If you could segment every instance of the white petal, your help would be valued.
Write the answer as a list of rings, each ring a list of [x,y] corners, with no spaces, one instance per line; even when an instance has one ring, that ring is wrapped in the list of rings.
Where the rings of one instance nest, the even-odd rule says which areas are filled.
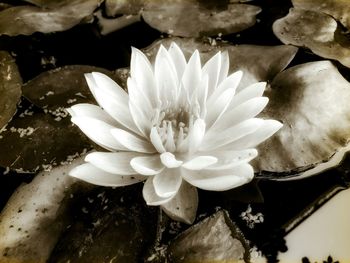
[[[218,150],[225,150],[229,149],[234,150],[238,150],[247,148],[251,148],[256,146],[270,137],[280,129],[280,128],[284,125],[279,122],[275,120],[264,120],[264,121],[260,127],[254,132],[250,134],[248,134],[238,140],[235,141],[222,147],[219,147]]]
[[[137,157],[133,158],[130,162],[131,167],[138,173],[139,173],[146,176],[153,175],[160,173],[164,168],[164,167],[161,162],[158,154],[156,155],[152,155]]]
[[[197,119],[194,123],[192,129],[190,129],[189,133],[185,140],[183,140],[176,150],[179,152],[188,152],[192,153],[196,152],[202,143],[203,138],[204,138],[206,126],[205,122],[201,119]]]
[[[176,159],[174,155],[172,153],[168,152],[165,152],[160,155],[161,162],[164,163],[162,164],[168,168],[176,168],[182,165],[183,162]]]
[[[226,110],[230,104],[232,99],[233,99],[235,93],[235,89],[229,89],[225,90],[216,100],[215,99],[211,105],[207,104],[207,113],[205,121],[208,128],[210,128],[215,122],[219,120],[222,115]]]
[[[147,118],[151,120],[153,112],[153,107],[151,103],[147,97],[144,93],[143,87],[139,86],[134,78],[129,77],[127,80],[127,83],[129,95],[129,99],[132,103],[134,105],[141,111],[142,111]]]
[[[151,128],[152,125],[151,120],[149,116],[149,113],[147,113],[143,110],[138,107],[140,106],[134,103],[136,102],[129,100],[129,108],[133,121],[135,124],[137,128],[138,132],[138,134],[141,133],[143,137],[148,138]]]
[[[218,82],[219,85],[225,78],[226,80],[229,70],[229,58],[228,51],[223,51],[221,54],[221,64],[219,77]]]
[[[213,132],[209,130],[206,134],[200,148],[201,151],[206,151],[216,149],[224,145],[226,145],[256,131],[260,127],[264,124],[264,120],[255,118],[253,118],[242,122],[225,130],[224,130],[219,133]]]
[[[114,138],[121,144],[126,148],[129,150],[144,153],[152,153],[156,152],[156,151],[152,144],[149,142],[124,130],[115,128],[110,131]]]
[[[257,82],[259,83],[255,83],[243,89],[236,94],[233,99],[230,105],[229,110],[250,99],[257,97],[261,97],[263,94],[266,86],[266,82]]]
[[[150,139],[152,143],[156,150],[160,153],[164,153],[166,151],[163,144],[160,136],[158,132],[156,127],[151,128]]]
[[[211,152],[211,154],[217,158],[218,162],[204,169],[209,170],[221,170],[230,169],[241,164],[250,162],[253,159],[258,155],[258,153],[256,149],[244,149],[246,150],[234,151],[227,151]]]
[[[242,185],[247,183],[251,181],[254,176],[254,172],[252,167],[248,164],[243,164],[227,170],[213,171],[202,170],[198,171],[183,170],[182,175],[185,180],[191,184],[195,186],[204,190],[217,191],[225,191]]]
[[[174,196],[178,191],[181,185],[182,179],[179,169],[164,169],[162,172],[154,176],[153,183],[155,191],[157,195],[164,198],[168,198]]]
[[[212,156],[198,156],[183,164],[182,167],[183,167],[189,170],[201,170],[216,163],[218,160],[216,157]]]
[[[230,111],[226,111],[223,115],[210,129],[211,132],[220,132],[231,127],[232,126],[236,125],[241,122],[254,117],[258,114],[264,109],[268,102],[268,97],[257,97],[244,102],[236,107],[231,109]]]
[[[159,96],[159,92],[157,88],[152,69],[152,66],[146,56],[139,50],[135,48],[132,48],[132,51],[130,67],[130,73],[131,77],[135,80],[139,88],[143,90],[145,95],[148,99],[154,108],[158,104]]]
[[[208,95],[210,96],[214,91],[217,87],[221,66],[221,61],[222,55],[221,57],[221,52],[219,52],[207,61],[203,67],[202,72],[203,75],[208,75],[209,80],[208,91]]]
[[[143,181],[146,177],[137,174],[131,175],[118,175],[106,172],[98,168],[91,164],[87,163],[79,166],[70,171],[69,174],[71,176],[87,182],[93,184],[101,186],[110,186],[112,187],[125,186],[137,183]]]
[[[168,216],[174,220],[186,223],[187,224],[192,224],[195,219],[198,205],[198,196],[197,189],[183,180],[181,184],[180,188],[177,193],[176,196],[166,203],[161,205],[162,209]]]
[[[202,76],[202,71],[201,67],[200,56],[198,50],[196,50],[191,57],[188,63],[185,68],[185,70],[182,77],[182,83],[185,90],[187,90],[190,96],[191,97],[194,90],[199,84],[201,80]]]
[[[70,120],[79,127],[83,132],[86,135],[92,140],[99,145],[104,148],[113,151],[115,150],[120,151],[118,150],[124,151],[128,149],[121,144],[111,135],[110,131],[115,128],[115,127],[108,124],[102,121],[93,118],[87,117],[74,117]]]
[[[197,97],[200,108],[200,118],[203,119],[204,119],[207,113],[207,104],[206,104],[208,93],[208,75],[204,75],[199,85],[199,87],[197,87]]]
[[[186,66],[186,60],[181,50],[175,42],[172,42],[168,50],[169,54],[171,57],[176,69],[178,79],[181,79],[185,68]]]
[[[175,193],[173,196],[166,198],[161,197],[156,194],[153,182],[154,177],[152,176],[153,177],[148,177],[148,178],[144,185],[142,193],[143,193],[144,200],[146,201],[147,205],[152,206],[156,206],[164,204],[171,200],[175,195]]]
[[[80,103],[82,104],[77,104],[72,106],[69,110],[72,117],[89,117],[100,120],[104,122],[113,126],[119,126],[119,122],[118,124],[114,119],[98,106],[96,105],[85,103]]]
[[[135,174],[135,170],[131,167],[130,162],[134,157],[140,156],[140,154],[133,152],[94,152],[89,154],[85,157],[85,161],[92,164],[98,168],[107,172],[122,175],[130,175]]]

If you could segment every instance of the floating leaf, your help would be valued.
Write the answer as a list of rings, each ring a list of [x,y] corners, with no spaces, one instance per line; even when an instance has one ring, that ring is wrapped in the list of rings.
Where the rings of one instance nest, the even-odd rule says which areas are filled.
[[[273,81],[269,90],[265,94],[270,100],[262,115],[282,121],[284,125],[278,133],[258,147],[259,155],[256,159],[256,169],[275,172],[300,171],[329,160],[336,152],[347,146],[350,139],[350,84],[342,76],[334,65],[328,61],[319,61],[299,65],[288,69],[279,74]]]
[[[24,96],[37,106],[50,110],[54,110],[60,107],[69,107],[78,103],[96,103],[87,85],[84,75],[84,73],[101,72],[113,78],[118,82],[120,82],[118,77],[114,75],[109,71],[98,67],[79,65],[72,65],[59,68],[42,73],[33,79],[27,82],[23,87],[23,92]]]
[[[20,99],[21,95],[21,90],[22,80],[19,73],[16,65],[13,58],[5,51],[0,51],[0,130],[10,120],[16,111],[17,105]]]
[[[68,224],[67,217],[64,213],[66,206],[70,199],[69,197],[73,192],[72,186],[76,180],[66,175],[70,170],[84,161],[81,158],[74,161],[72,164],[58,167],[49,172],[43,172],[37,175],[31,183],[20,186],[14,193],[3,210],[0,215],[0,234],[1,238],[0,247],[0,262],[46,262],[60,235]]]
[[[30,35],[36,32],[48,33],[67,30],[80,23],[83,19],[92,14],[95,9],[99,6],[101,0],[74,0],[72,1],[63,1],[56,5],[54,9],[41,8],[33,6],[19,6],[8,8],[0,12],[0,35],[4,34],[9,36],[24,35]]]
[[[291,46],[266,46],[244,45],[239,45],[235,46],[219,42],[214,46],[192,38],[178,38],[174,37],[161,40],[155,42],[150,46],[144,50],[147,56],[153,61],[161,44],[168,48],[172,42],[177,43],[181,48],[188,60],[196,48],[201,53],[202,64],[219,51],[227,51],[230,59],[230,67],[229,72],[232,73],[238,70],[242,70],[244,74],[240,84],[239,88],[245,87],[256,82],[263,81],[272,80],[276,74],[283,70],[290,62],[294,57],[298,49]]]
[[[75,156],[91,148],[89,140],[80,132],[78,128],[72,125],[69,118],[63,118],[69,113],[62,111],[59,116],[55,118],[48,114],[28,112],[24,116],[13,119],[0,134],[0,166],[7,168],[18,170],[20,172],[34,172],[43,169],[49,169],[53,166],[65,162]]]
[[[152,27],[162,32],[177,36],[189,37],[212,36],[220,34],[229,34],[241,31],[254,25],[256,21],[256,16],[261,10],[259,7],[251,5],[241,4],[227,4],[224,8],[220,8],[214,5],[213,7],[204,6],[202,1],[167,1],[157,2],[148,1],[142,12],[142,16],[146,22]]]
[[[316,54],[323,57],[337,60],[345,66],[350,67],[350,42],[344,35],[343,36],[338,28],[336,20],[332,17],[323,13],[299,9],[292,8],[288,15],[276,21],[273,25],[273,30],[275,34],[283,43],[298,46],[304,46],[310,49]]]
[[[125,15],[134,15],[139,14],[143,7],[144,7],[146,0],[106,0],[105,2],[106,14],[109,16],[113,16],[122,14]]]
[[[297,8],[309,10],[327,14],[340,21],[345,27],[350,28],[350,2],[346,0],[292,0],[293,6]]]
[[[99,11],[95,13],[95,15],[98,19],[98,23],[100,28],[101,35],[106,35],[110,33],[118,30],[140,21],[140,15],[123,15],[116,18],[110,19],[104,17],[101,10],[99,10]]]
[[[235,224],[231,220],[227,212],[223,211],[220,211],[191,227],[187,230],[179,235],[176,239],[172,241],[168,249],[169,254],[172,261],[170,262],[248,262],[248,246],[242,234]]]

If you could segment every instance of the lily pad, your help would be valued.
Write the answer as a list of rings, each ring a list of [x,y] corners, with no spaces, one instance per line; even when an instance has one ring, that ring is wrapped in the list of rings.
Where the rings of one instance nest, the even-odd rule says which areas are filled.
[[[106,0],[105,3],[106,14],[109,16],[113,16],[122,14],[125,15],[134,15],[139,14],[143,7],[144,7],[146,0]]]
[[[7,123],[12,117],[16,113],[17,103],[19,102],[21,95],[21,90],[22,80],[17,67],[14,60],[8,53],[4,51],[0,51],[0,129],[7,124]]]
[[[200,3],[200,1],[192,1],[167,1],[157,2],[148,1],[142,12],[142,16],[147,24],[160,31],[176,36],[189,37],[212,36],[220,34],[229,34],[239,32],[254,25],[256,21],[256,15],[261,12],[260,7],[244,4],[229,4],[224,8],[219,8],[215,6],[213,8],[209,8]]]
[[[287,16],[275,21],[273,25],[273,30],[275,34],[283,43],[297,46],[306,47],[319,56],[337,60],[345,66],[350,67],[350,41],[341,33],[336,21],[333,17],[323,13],[314,12],[314,11],[292,8]]]
[[[258,147],[259,154],[255,161],[255,167],[257,171],[264,170],[264,171],[283,172],[289,171],[300,172],[313,166],[329,160],[336,152],[347,146],[350,139],[350,109],[349,105],[350,97],[350,84],[343,77],[332,63],[328,61],[319,61],[298,65],[288,69],[277,75],[271,84],[271,88],[264,93],[271,100],[261,115],[278,120],[284,123],[282,129],[271,138]]]
[[[27,115],[13,119],[0,134],[0,166],[20,172],[35,172],[44,169],[49,169],[53,166],[66,162],[92,147],[90,141],[80,132],[78,128],[72,125],[69,118],[55,118],[48,114],[40,113],[27,112]],[[63,116],[69,113],[62,112]]]
[[[36,32],[48,33],[67,30],[80,23],[83,19],[92,14],[94,10],[98,7],[102,0],[74,0],[72,1],[63,1],[52,9],[42,8],[34,6],[19,6],[8,8],[0,12],[0,35],[4,34],[9,36],[24,35],[30,35]]]
[[[118,82],[120,82],[119,78],[110,71],[100,68],[91,66],[79,65],[72,65],[59,68],[42,73],[33,79],[27,82],[23,87],[23,95],[35,105],[54,112],[58,108],[66,108],[78,103],[92,103],[97,104],[87,85],[84,75],[84,73],[101,72],[111,77]]]
[[[3,210],[0,215],[0,234],[1,238],[0,247],[0,262],[36,262],[41,263],[46,262],[60,235],[68,224],[68,215],[64,213],[66,207],[70,199],[69,197],[74,191],[73,185],[76,180],[66,175],[70,170],[83,162],[82,158],[76,160],[71,164],[58,167],[50,172],[43,172],[33,179],[31,183],[20,186],[14,193]]]
[[[201,55],[202,64],[203,64],[216,53],[220,51],[228,51],[230,62],[230,67],[229,72],[232,73],[238,70],[243,70],[243,77],[239,86],[238,89],[244,88],[251,84],[261,81],[267,81],[271,80],[291,62],[295,55],[298,49],[291,46],[266,46],[244,45],[239,45],[235,46],[217,41],[215,46],[197,39],[189,38],[180,38],[174,37],[157,41],[147,48],[144,51],[152,62],[155,58],[156,54],[161,44],[167,48],[170,46],[171,42],[175,42],[183,51],[187,59],[197,48]]]
[[[293,6],[297,8],[309,10],[327,14],[331,16],[342,23],[345,27],[350,28],[350,2],[345,0],[292,0]]]

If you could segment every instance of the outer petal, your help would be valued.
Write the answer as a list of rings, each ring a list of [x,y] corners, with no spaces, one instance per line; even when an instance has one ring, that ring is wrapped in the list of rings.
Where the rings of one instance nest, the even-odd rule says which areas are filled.
[[[163,198],[169,198],[175,195],[178,191],[181,185],[182,179],[180,172],[180,169],[166,169],[164,170],[160,173],[154,176],[153,183],[155,191],[157,195]]]
[[[131,160],[130,164],[132,167],[136,172],[146,176],[153,175],[157,174],[163,171],[164,167],[161,162],[158,154],[156,155],[151,155],[136,157]]]
[[[257,97],[261,97],[263,94],[266,87],[266,82],[258,82],[260,83],[255,83],[249,86],[238,92],[232,100],[228,110],[230,110],[235,107],[248,100]]]
[[[214,92],[217,87],[217,86],[219,79],[220,72],[221,66],[221,61],[222,55],[221,57],[221,52],[219,52],[207,61],[203,67],[202,72],[203,75],[208,75],[208,81],[209,79],[208,88],[208,94],[209,96]]]
[[[161,197],[156,194],[153,182],[154,177],[152,176],[153,177],[149,177],[145,183],[143,189],[143,195],[144,199],[149,206],[156,206],[164,204],[171,200],[175,195],[165,198]]]
[[[164,153],[166,150],[164,146],[160,136],[158,132],[156,127],[151,128],[150,139],[152,143],[156,150],[160,153]]]
[[[254,176],[254,172],[252,167],[248,164],[243,164],[227,170],[213,171],[202,170],[200,171],[191,171],[183,169],[182,174],[183,178],[188,182],[193,185],[204,190],[217,191],[223,191],[231,189],[242,185],[251,181]]]
[[[85,117],[74,117],[70,120],[79,127],[89,138],[102,147],[112,151],[120,151],[118,150],[124,151],[128,149],[121,144],[114,138],[110,132],[115,127],[108,124],[102,121],[93,118]]]
[[[169,152],[165,152],[160,155],[161,162],[164,163],[162,164],[168,168],[176,168],[182,165],[183,162],[176,159],[174,154],[173,154]]]
[[[184,89],[188,91],[190,98],[192,95],[192,93],[195,87],[197,87],[201,80],[202,76],[202,71],[201,67],[200,56],[198,50],[196,50],[191,57],[186,67],[182,77],[182,82]]]
[[[127,149],[133,151],[144,153],[155,153],[156,151],[152,144],[144,139],[130,133],[121,129],[120,129],[115,128],[110,131],[113,136],[115,139],[117,141]]]
[[[198,196],[197,189],[183,180],[181,186],[175,197],[166,203],[162,204],[161,206],[163,210],[168,216],[174,220],[186,223],[187,224],[192,224],[195,219],[198,205]]]
[[[228,51],[226,50],[221,53],[221,64],[219,77],[218,82],[218,84],[221,84],[222,81],[226,79],[229,71],[229,58]]]
[[[131,167],[130,162],[133,158],[140,156],[140,154],[133,152],[94,152],[89,154],[85,157],[85,161],[90,163],[102,170],[106,172],[121,175],[130,175],[135,174],[135,170]]]
[[[258,153],[256,149],[244,149],[246,150],[236,151],[225,151],[211,152],[212,155],[216,157],[219,160],[214,164],[205,168],[207,170],[223,170],[230,169],[236,166],[238,166],[244,163],[248,163],[258,155]]]
[[[103,186],[108,186],[112,187],[125,186],[137,183],[143,181],[146,177],[137,174],[131,175],[118,175],[106,172],[98,168],[91,164],[87,163],[79,166],[70,171],[68,175],[93,184]]]
[[[188,161],[181,166],[184,168],[190,170],[201,170],[214,164],[219,160],[216,157],[212,156],[197,156],[199,157],[195,157],[189,161]]]
[[[181,79],[185,68],[186,66],[186,60],[181,50],[175,42],[172,42],[168,50],[170,57],[171,57],[176,69],[178,79]]]

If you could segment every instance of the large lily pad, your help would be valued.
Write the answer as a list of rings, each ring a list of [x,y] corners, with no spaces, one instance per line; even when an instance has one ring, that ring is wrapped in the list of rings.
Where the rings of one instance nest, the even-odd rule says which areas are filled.
[[[261,10],[259,7],[245,4],[229,4],[222,8],[218,8],[216,5],[210,8],[200,3],[203,1],[195,1],[190,0],[186,1],[164,1],[160,2],[148,1],[142,12],[142,16],[146,22],[152,27],[162,32],[177,36],[189,37],[210,36],[221,34],[229,34],[238,32],[248,28],[254,25],[256,21],[256,16]]]
[[[48,114],[28,112],[23,118],[19,117],[12,120],[0,134],[0,166],[10,169],[17,170],[20,172],[35,172],[44,169],[49,169],[53,166],[58,165],[62,162],[64,163],[80,153],[84,152],[92,147],[90,141],[82,134],[78,128],[72,125],[69,118],[57,119]],[[61,113],[66,115],[69,113]]]
[[[46,262],[60,235],[68,224],[68,215],[64,213],[66,207],[70,199],[70,195],[74,192],[72,186],[75,180],[67,175],[70,170],[84,161],[82,159],[78,159],[71,164],[56,168],[50,172],[41,172],[31,183],[20,186],[11,197],[6,206],[0,214],[0,234],[1,238],[0,247],[0,262],[6,263],[15,262]]]
[[[292,0],[293,6],[297,8],[305,9],[327,14],[333,17],[337,20],[341,22],[345,27],[350,28],[350,2],[346,0]]]
[[[350,67],[350,42],[340,31],[336,21],[333,17],[323,13],[314,12],[314,11],[292,8],[288,15],[276,21],[273,25],[273,30],[275,34],[283,43],[298,46],[307,47],[316,54],[323,57],[337,60],[345,66]]]
[[[67,66],[48,71],[41,74],[26,83],[23,87],[23,93],[26,98],[39,107],[50,110],[55,110],[58,108],[66,108],[78,103],[96,103],[94,98],[89,89],[85,80],[84,73],[101,72],[113,78],[118,82],[120,82],[118,76],[107,70],[100,68],[91,66],[79,65],[70,65],[72,66]]]
[[[106,14],[109,16],[113,16],[122,14],[127,15],[135,15],[139,13],[141,11],[145,4],[146,0],[106,0],[105,2]]]
[[[21,94],[21,90],[22,80],[19,73],[16,65],[13,58],[5,51],[0,51],[0,130],[10,120],[16,111],[17,105],[20,99]]]
[[[215,54],[220,51],[227,51],[230,59],[230,67],[229,72],[233,73],[238,70],[242,70],[244,74],[240,84],[239,89],[260,81],[267,81],[271,80],[281,71],[287,66],[294,57],[298,49],[291,46],[266,46],[244,45],[239,45],[235,46],[219,42],[215,45],[191,38],[190,39],[173,37],[157,41],[143,51],[153,61],[158,50],[161,44],[168,48],[172,42],[178,43],[187,58],[197,49],[201,54],[202,64],[204,63]]]
[[[37,32],[47,33],[66,30],[80,23],[83,19],[92,14],[94,10],[98,7],[102,0],[74,0],[72,1],[62,1],[53,8],[52,9],[42,8],[34,6],[19,6],[8,8],[0,12],[0,35],[3,34],[12,36],[19,35],[30,35]]]
[[[319,61],[299,65],[288,69],[277,75],[271,84],[271,88],[265,93],[270,99],[269,103],[262,115],[282,121],[284,125],[278,133],[258,147],[259,155],[256,159],[255,166],[257,170],[261,170],[277,172],[296,171],[301,171],[328,160],[339,150],[347,146],[350,138],[350,109],[349,105],[350,97],[350,84],[343,77],[332,63],[328,61]]]

